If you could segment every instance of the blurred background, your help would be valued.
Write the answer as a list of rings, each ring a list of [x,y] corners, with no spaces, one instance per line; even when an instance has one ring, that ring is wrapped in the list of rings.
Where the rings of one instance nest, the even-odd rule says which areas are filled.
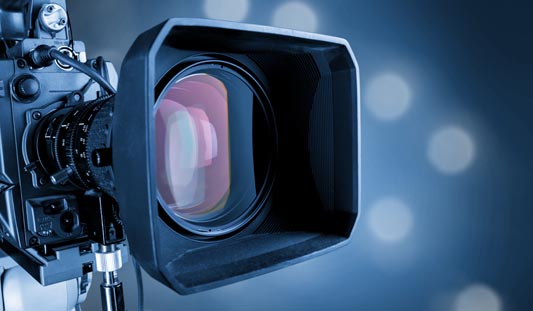
[[[134,0],[68,1],[75,39],[85,41],[90,58],[102,55],[119,67],[126,52],[138,34],[170,17],[201,17],[277,26],[344,37],[351,43],[361,70],[362,150],[362,187],[360,217],[351,243],[343,249],[299,265],[222,288],[190,296],[179,296],[145,274],[145,310],[474,310],[493,311],[530,309],[533,304],[533,176],[533,31],[532,6],[508,2],[428,1],[260,0]],[[128,310],[136,310],[137,295],[133,270],[129,263],[119,274],[124,281]],[[83,309],[100,310],[99,276]]]

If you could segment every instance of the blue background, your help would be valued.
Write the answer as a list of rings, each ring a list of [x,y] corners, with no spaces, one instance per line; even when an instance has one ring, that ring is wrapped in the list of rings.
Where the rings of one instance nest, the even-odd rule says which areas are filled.
[[[179,296],[144,274],[146,310],[454,310],[462,291],[476,284],[488,288],[501,303],[499,310],[527,310],[533,305],[533,253],[532,249],[533,175],[533,27],[532,8],[524,4],[508,2],[424,1],[328,1],[304,0],[317,16],[317,32],[346,38],[351,44],[360,66],[362,98],[362,172],[361,215],[351,243],[343,249],[299,265],[226,287],[190,296]],[[76,39],[85,41],[90,58],[102,55],[113,61],[117,68],[136,35],[169,17],[206,17],[203,1],[159,1],[93,0],[89,1],[70,1],[68,5]],[[474,156],[460,172],[450,174],[439,171],[428,157],[428,145],[434,132],[451,125],[462,128],[476,148]],[[409,89],[409,108],[399,117],[387,122],[375,116],[365,102],[368,86],[383,73],[394,73]],[[401,238],[391,241],[383,240],[372,226],[367,213],[381,198],[399,199],[409,211],[412,224]],[[274,11],[287,1],[267,1],[251,0],[247,17],[243,22],[271,25]],[[130,310],[136,309],[136,287],[132,268],[129,264],[119,273],[125,283],[127,305]],[[90,310],[100,309],[97,277],[84,308]]]

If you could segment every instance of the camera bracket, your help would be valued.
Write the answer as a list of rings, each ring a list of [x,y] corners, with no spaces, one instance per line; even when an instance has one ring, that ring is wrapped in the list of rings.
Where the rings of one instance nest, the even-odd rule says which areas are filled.
[[[72,310],[85,301],[87,297],[92,280],[92,274],[88,274],[82,277],[68,280],[49,286],[42,286],[33,280],[31,276],[10,257],[0,251],[0,311],[11,310]],[[41,298],[46,296],[46,300]]]

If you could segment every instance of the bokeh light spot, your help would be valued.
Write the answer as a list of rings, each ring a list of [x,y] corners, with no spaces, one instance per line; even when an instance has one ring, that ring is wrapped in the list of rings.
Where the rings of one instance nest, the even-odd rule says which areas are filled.
[[[485,285],[481,284],[475,284],[467,287],[460,292],[457,296],[454,302],[454,311],[502,311],[502,304],[501,299],[497,293],[491,288]]]
[[[434,133],[430,140],[428,150],[428,156],[430,161],[439,172],[450,175],[457,174],[467,169],[475,158],[475,145],[470,135],[462,128],[455,126],[449,126],[444,128],[443,128]]]
[[[390,73],[386,73],[378,76],[371,80],[367,89],[365,104],[375,117],[383,121],[392,121],[397,119],[404,115],[409,108],[411,103],[411,92],[409,87],[405,80],[396,74]]]
[[[310,6],[302,2],[294,1],[285,3],[276,9],[272,20],[272,24],[277,27],[286,28],[310,32],[315,32],[318,27],[318,20],[315,12]]]
[[[240,22],[244,20],[247,16],[249,11],[249,0],[205,0],[204,6],[204,10],[207,17],[213,19],[225,20],[232,21]]]
[[[413,224],[413,216],[411,210],[401,201],[395,198],[384,198],[372,205],[369,211],[369,223],[371,231],[381,240],[387,242],[397,242],[406,238],[412,230]]]

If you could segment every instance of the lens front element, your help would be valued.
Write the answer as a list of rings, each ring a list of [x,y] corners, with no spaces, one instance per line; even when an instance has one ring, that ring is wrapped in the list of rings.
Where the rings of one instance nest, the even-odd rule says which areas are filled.
[[[156,104],[155,123],[157,185],[159,202],[167,214],[182,227],[197,234],[212,236],[225,234],[241,227],[254,215],[261,206],[258,200],[263,192],[268,178],[273,151],[264,145],[269,145],[268,138],[259,149],[254,144],[254,140],[274,137],[269,125],[268,118],[262,102],[255,89],[238,73],[228,69],[215,68],[209,67],[179,74],[165,88]]]
[[[227,90],[222,82],[216,78],[205,74],[196,74],[184,78],[176,83],[170,88],[158,107],[156,116],[157,158],[157,177],[159,193],[167,207],[183,218],[194,220],[223,209],[228,198],[230,187],[230,175]]]

